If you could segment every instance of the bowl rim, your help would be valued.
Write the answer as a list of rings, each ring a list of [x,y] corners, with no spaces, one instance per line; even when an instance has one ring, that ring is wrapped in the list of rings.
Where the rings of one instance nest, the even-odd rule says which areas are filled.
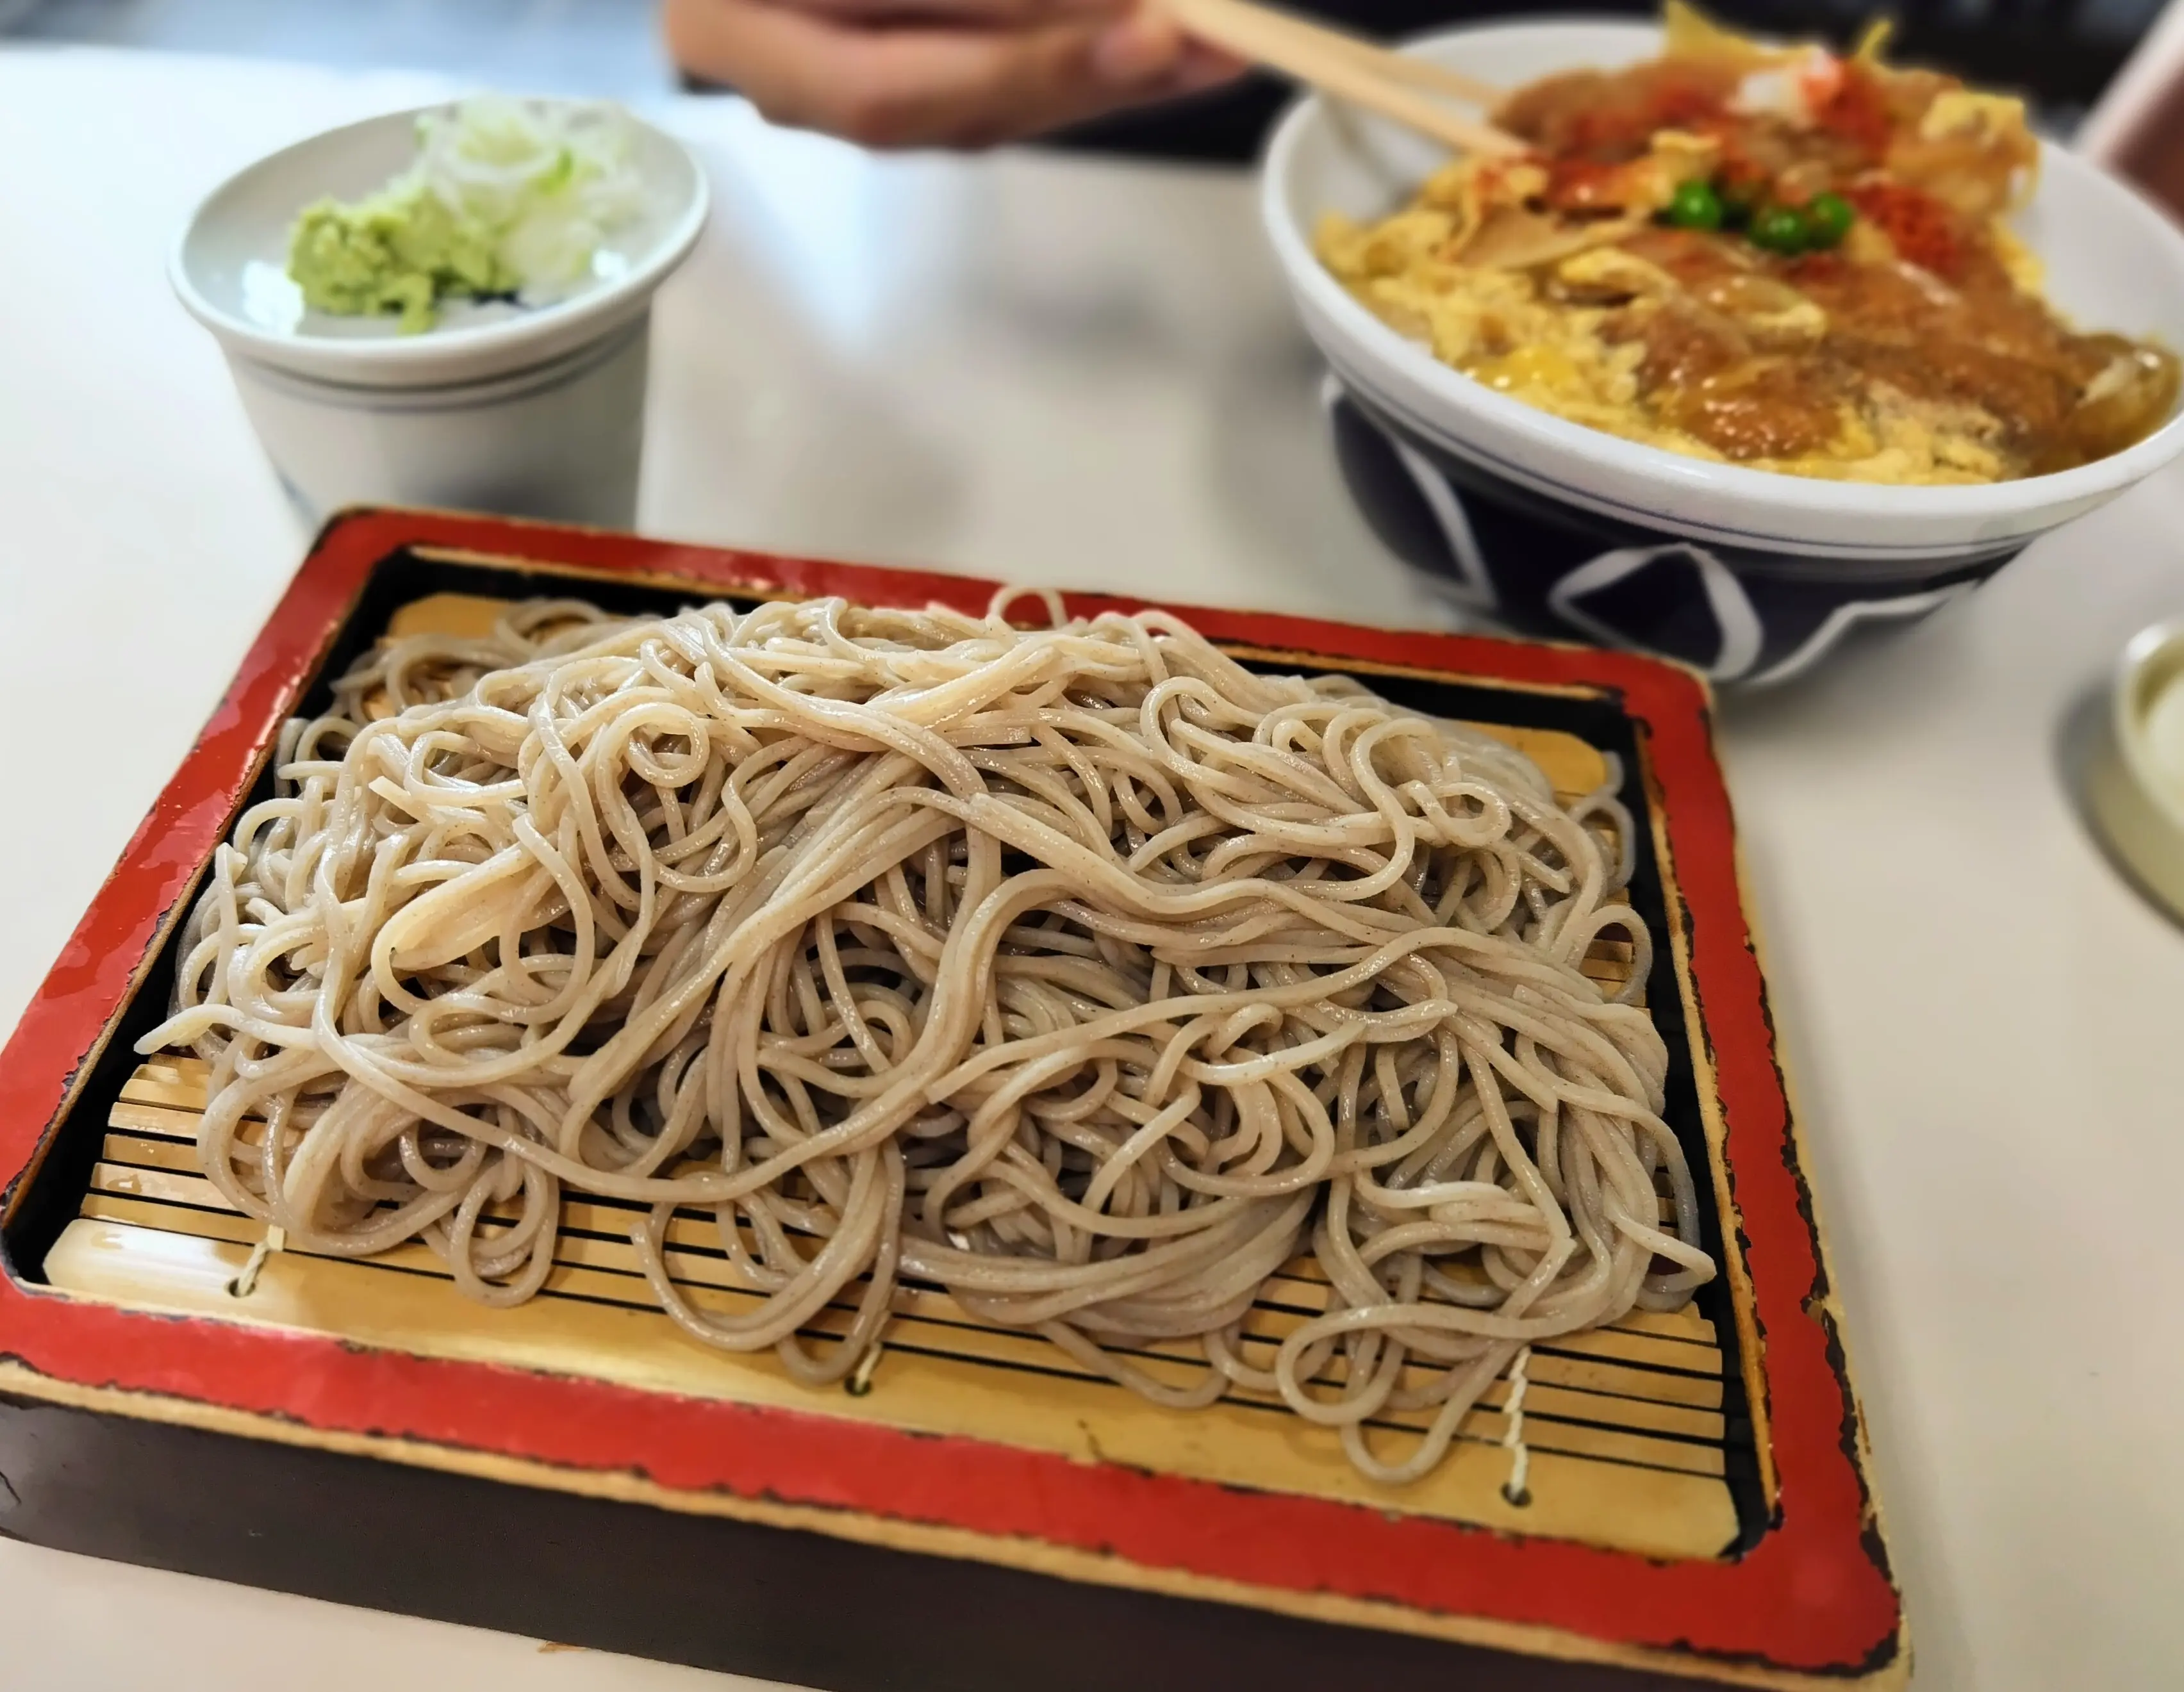
[[[506,367],[507,359],[522,358],[534,342],[550,342],[555,349],[619,320],[658,287],[689,254],[710,214],[710,185],[700,161],[681,139],[622,107],[627,120],[682,157],[691,187],[679,210],[641,261],[611,282],[528,311],[521,317],[396,338],[355,340],[274,333],[214,303],[194,282],[187,261],[191,245],[218,203],[248,177],[299,153],[398,123],[414,127],[419,117],[459,103],[458,97],[376,114],[310,134],[254,159],[226,175],[198,199],[168,250],[169,284],[186,309],[231,352],[298,375],[381,385],[373,376],[429,380],[446,365]],[[528,103],[553,105],[590,103],[566,97],[517,95]]]
[[[1356,298],[1322,265],[1288,203],[1297,155],[1315,125],[1330,121],[1325,98],[1311,93],[1294,103],[1276,126],[1262,156],[1259,195],[1262,219],[1291,287],[1347,337],[1485,434],[1502,433],[1552,454],[1582,459],[1618,477],[1674,487],[1684,498],[1712,494],[1790,520],[1840,518],[1851,509],[1875,520],[1896,518],[1918,526],[1959,525],[1992,533],[2036,531],[2042,513],[2099,502],[2143,479],[2184,451],[2184,399],[2158,429],[2123,451],[2070,470],[1992,483],[1937,487],[1830,480],[1710,461],[1622,437],[1563,418],[1485,387],[1384,322]],[[1425,32],[1397,43],[1397,51],[1424,56],[1491,36],[1619,36],[1635,48],[1660,41],[1659,25],[1623,18],[1567,15],[1505,19]],[[2075,187],[2088,186],[2120,219],[2133,220],[2174,248],[2184,271],[2184,232],[2130,186],[2088,160],[2043,138],[2040,140],[2042,182],[2056,170]]]

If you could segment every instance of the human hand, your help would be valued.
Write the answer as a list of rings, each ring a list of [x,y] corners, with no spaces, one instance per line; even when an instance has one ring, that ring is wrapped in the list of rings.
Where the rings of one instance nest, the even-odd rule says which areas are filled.
[[[1229,79],[1241,68],[1217,52],[1186,40],[1152,0],[664,0],[666,43],[681,70],[744,93],[772,122],[823,131],[872,147],[984,147],[1078,122],[1124,107],[1190,92]]]

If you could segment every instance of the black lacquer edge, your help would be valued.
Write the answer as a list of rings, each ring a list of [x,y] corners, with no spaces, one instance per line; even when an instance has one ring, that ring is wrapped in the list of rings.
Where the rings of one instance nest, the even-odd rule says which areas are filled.
[[[0,1534],[54,1549],[573,1645],[849,1692],[1176,1692],[1380,1684],[1526,1688],[1532,1692],[1669,1692],[1696,1684],[1683,1678],[1551,1660],[888,1549],[816,1533],[674,1511],[0,1395]]]

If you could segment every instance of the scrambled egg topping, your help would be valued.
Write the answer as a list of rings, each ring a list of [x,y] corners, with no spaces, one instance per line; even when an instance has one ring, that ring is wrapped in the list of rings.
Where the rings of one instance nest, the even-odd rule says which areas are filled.
[[[1686,289],[1664,270],[1612,244],[1588,246],[1548,265],[1491,269],[1447,256],[1461,223],[1450,211],[1419,208],[1364,227],[1331,214],[1318,232],[1321,259],[1390,326],[1427,343],[1436,357],[1496,391],[1580,425],[1695,457],[1727,463],[1732,456],[1686,430],[1663,424],[1641,400],[1640,371],[1647,351],[1642,340],[1608,336],[1611,318],[1687,298]],[[1992,481],[2008,472],[1994,445],[1997,421],[1976,407],[1919,401],[1884,390],[1866,407],[1841,404],[1837,437],[1819,453],[1735,459],[1755,468],[1826,478],[1919,485]],[[1826,313],[1811,300],[1791,297],[1747,313],[1746,320],[1770,338],[1817,342],[1827,329]],[[1585,303],[1605,296],[1614,304]]]

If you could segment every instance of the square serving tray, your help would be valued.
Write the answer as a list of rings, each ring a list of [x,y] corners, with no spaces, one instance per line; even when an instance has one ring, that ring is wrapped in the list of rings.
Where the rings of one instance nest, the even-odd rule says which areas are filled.
[[[165,1006],[174,936],[215,845],[269,781],[277,727],[383,635],[476,626],[514,598],[583,596],[616,611],[669,610],[694,600],[840,595],[866,604],[984,608],[992,584],[441,515],[368,511],[338,518],[321,536],[201,738],[125,853],[0,1058],[0,1532],[74,1550],[834,1689],[1285,1685],[1363,1672],[1476,1673],[1491,1684],[1628,1687],[1708,1681],[1775,1687],[1899,1684],[1908,1656],[1748,920],[1703,684],[1680,670],[1622,654],[1195,609],[1190,621],[1246,663],[1349,671],[1405,705],[1483,725],[1526,749],[1568,795],[1596,786],[1613,754],[1641,837],[1631,895],[1663,943],[1643,995],[1672,1052],[1668,1116],[1701,1177],[1708,1245],[1724,1271],[1689,1307],[1535,1348],[1518,1422],[1498,1385],[1435,1474],[1399,1489],[1358,1476],[1329,1435],[1247,1394],[1191,1413],[1163,1410],[1084,1372],[1041,1339],[979,1324],[936,1289],[906,1289],[867,1391],[801,1387],[766,1355],[727,1357],[684,1340],[652,1302],[614,1204],[570,1200],[546,1290],[512,1312],[469,1304],[421,1245],[357,1263],[275,1249],[198,1174],[192,1141],[204,1081],[194,1059],[132,1050]],[[671,1270],[699,1304],[748,1299],[695,1215],[670,1229]],[[1324,1303],[1325,1281],[1306,1257],[1271,1283],[1245,1332],[1264,1345]],[[1610,979],[1628,972],[1628,949],[1602,945],[1585,967]],[[1518,1438],[1531,1466],[1522,1503],[1505,1489]],[[1078,594],[1072,611],[1130,607]]]

